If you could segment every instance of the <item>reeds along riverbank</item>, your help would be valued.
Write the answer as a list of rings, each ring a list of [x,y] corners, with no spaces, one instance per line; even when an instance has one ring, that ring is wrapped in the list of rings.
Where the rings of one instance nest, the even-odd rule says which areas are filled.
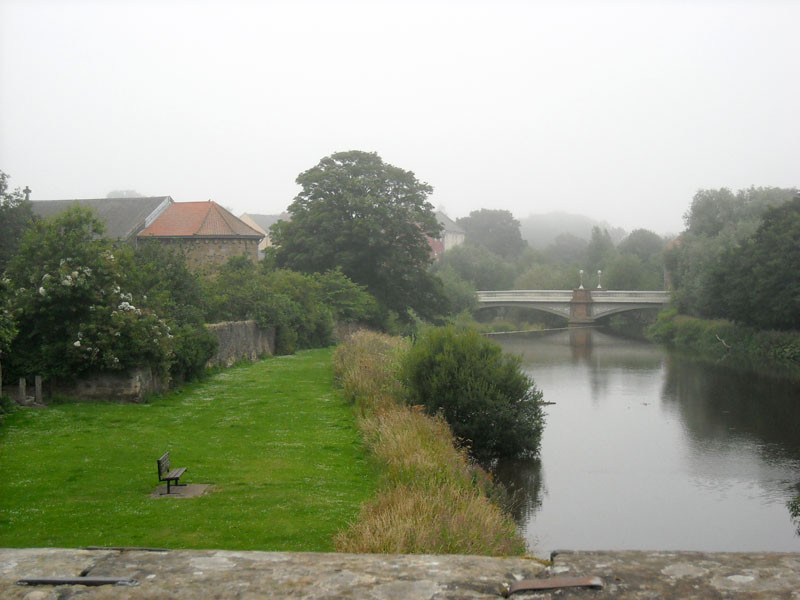
[[[654,341],[666,344],[680,351],[691,353],[710,361],[738,368],[772,374],[795,380],[800,380],[800,332],[759,330],[722,320],[706,320],[678,314],[673,307],[660,313],[656,322],[648,330],[648,337]]]
[[[360,427],[368,448],[384,469],[383,480],[376,496],[362,506],[358,520],[336,536],[336,550],[348,552],[468,554],[483,555],[523,555],[527,548],[512,519],[490,497],[494,487],[486,473],[469,461],[465,453],[457,448],[449,427],[443,420],[426,415],[417,407],[406,406],[402,398],[402,387],[398,379],[399,364],[409,345],[404,340],[361,330],[354,334],[338,348],[334,356],[334,375],[345,394],[357,407]]]

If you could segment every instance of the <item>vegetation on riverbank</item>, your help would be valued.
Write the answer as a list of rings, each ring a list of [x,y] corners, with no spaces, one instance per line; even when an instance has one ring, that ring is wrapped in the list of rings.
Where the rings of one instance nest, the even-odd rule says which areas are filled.
[[[336,538],[336,550],[348,552],[423,553],[446,553],[492,555],[518,555],[525,553],[525,544],[510,516],[505,514],[494,497],[499,492],[484,471],[469,461],[465,451],[457,449],[453,435],[442,418],[425,415],[420,408],[405,405],[399,380],[402,357],[409,347],[406,341],[375,333],[359,332],[337,349],[334,359],[335,377],[347,398],[355,404],[367,445],[384,470],[378,494],[362,506],[359,518]]]
[[[755,368],[800,379],[800,331],[767,331],[733,323],[726,320],[708,320],[678,314],[675,307],[662,312],[654,325],[649,328],[648,335],[652,339],[682,351],[690,352],[713,362],[725,361],[733,365]]]
[[[362,502],[374,492],[379,478],[366,453],[348,403],[332,387],[331,350],[324,348],[237,366],[146,404],[63,404],[37,409],[20,407],[5,417],[0,430],[0,547],[146,546],[172,548],[214,548],[284,551],[332,551],[334,534],[355,518]],[[150,497],[158,484],[155,459],[170,449],[173,467],[189,467],[182,482],[215,484],[208,495],[184,500]]]

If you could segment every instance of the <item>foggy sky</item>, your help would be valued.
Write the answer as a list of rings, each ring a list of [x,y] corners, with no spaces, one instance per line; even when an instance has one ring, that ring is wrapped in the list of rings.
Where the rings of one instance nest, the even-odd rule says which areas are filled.
[[[645,227],[663,233],[683,230],[682,216],[698,188],[800,185],[800,43],[800,2],[522,2],[412,2],[78,1],[0,0],[0,168],[11,176],[10,187],[32,187],[32,199],[101,198],[113,189],[134,189],[145,195],[170,195],[177,201],[214,200],[234,211],[269,214],[283,211],[298,191],[296,176],[333,152],[355,149],[376,152],[387,162],[411,171],[435,188],[431,201],[455,219],[479,208],[508,208],[518,217],[558,210],[584,214],[627,229]]]

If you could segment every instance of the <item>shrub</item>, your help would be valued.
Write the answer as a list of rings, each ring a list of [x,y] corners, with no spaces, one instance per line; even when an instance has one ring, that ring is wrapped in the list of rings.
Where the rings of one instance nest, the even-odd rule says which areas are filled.
[[[455,435],[466,443],[472,456],[481,460],[537,454],[544,420],[540,402],[542,395],[536,388],[532,379],[522,372],[519,358],[503,353],[500,346],[469,329],[460,330],[449,327],[426,329],[415,346],[409,351],[402,365],[402,378],[407,387],[407,402],[422,405],[429,414],[441,413],[450,425]]]
[[[173,380],[178,381],[187,381],[199,377],[205,370],[206,363],[214,354],[218,345],[216,337],[202,325],[195,325],[185,324],[172,331],[173,335],[174,358],[170,369],[170,373]]]

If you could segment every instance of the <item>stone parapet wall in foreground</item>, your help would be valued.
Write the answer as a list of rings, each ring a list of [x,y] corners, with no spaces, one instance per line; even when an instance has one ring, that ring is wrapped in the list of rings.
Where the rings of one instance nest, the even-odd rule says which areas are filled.
[[[557,554],[550,568],[533,559],[419,555],[362,555],[196,550],[149,551],[141,550],[0,549],[0,597],[5,599],[58,600],[113,598],[126,599],[248,599],[269,598],[408,600],[499,598],[502,584],[533,578],[584,576],[600,576],[605,582],[604,590],[580,589],[514,594],[512,598],[564,599],[725,598],[782,599],[800,598],[800,554],[726,554],[675,552],[570,552]],[[68,585],[20,586],[15,582],[25,577],[82,577],[118,577],[136,581],[133,587]]]

